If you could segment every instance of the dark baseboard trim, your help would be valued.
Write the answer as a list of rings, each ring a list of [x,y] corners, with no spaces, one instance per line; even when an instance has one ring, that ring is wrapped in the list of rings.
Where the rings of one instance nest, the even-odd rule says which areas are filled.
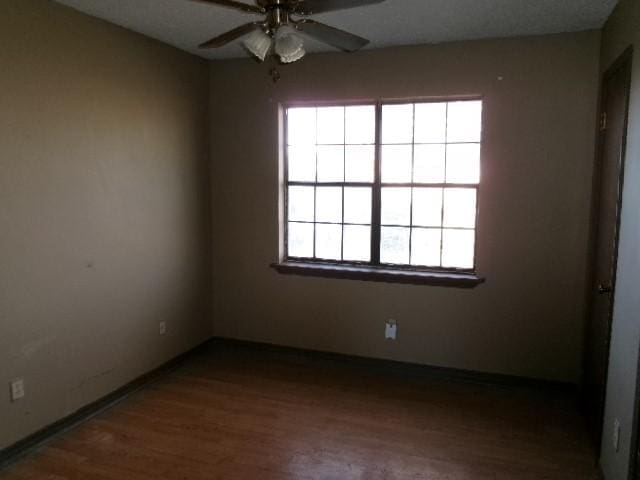
[[[215,337],[211,338],[211,344],[221,346],[251,350],[267,351],[274,354],[309,359],[307,360],[342,364],[358,368],[363,368],[368,371],[385,372],[414,377],[437,378],[445,380],[452,380],[491,385],[514,387],[523,387],[566,392],[577,396],[578,386],[572,383],[502,374],[452,368],[367,357],[293,347],[254,341],[221,337]]]
[[[208,340],[195,347],[175,357],[149,372],[142,375],[116,390],[81,408],[67,416],[41,429],[21,440],[0,451],[0,469],[9,465],[58,436],[74,428],[80,424],[118,404],[137,391],[154,382],[176,368],[189,358],[207,349],[213,341]]]

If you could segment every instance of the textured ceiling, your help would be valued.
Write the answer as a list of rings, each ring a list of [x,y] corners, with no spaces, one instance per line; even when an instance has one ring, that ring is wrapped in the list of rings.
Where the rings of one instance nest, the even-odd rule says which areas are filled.
[[[371,39],[370,48],[486,38],[547,34],[601,28],[618,0],[387,0],[383,4],[314,16],[318,20]],[[241,24],[256,20],[258,17],[222,7],[212,6],[189,0],[56,0],[58,2],[209,59],[242,57],[247,55],[237,42],[219,49],[202,51],[197,49],[198,44]],[[332,48],[313,42],[307,42],[307,51],[328,51]]]

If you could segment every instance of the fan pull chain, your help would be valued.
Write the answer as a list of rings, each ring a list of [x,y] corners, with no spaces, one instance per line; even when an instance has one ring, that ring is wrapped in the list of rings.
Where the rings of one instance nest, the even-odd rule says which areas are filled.
[[[270,69],[269,71],[269,75],[271,76],[273,83],[277,83],[280,80],[281,76],[281,75],[278,69],[274,67],[275,68]]]

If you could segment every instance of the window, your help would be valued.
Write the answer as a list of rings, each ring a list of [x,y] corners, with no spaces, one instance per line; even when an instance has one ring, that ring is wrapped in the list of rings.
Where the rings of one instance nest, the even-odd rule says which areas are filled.
[[[411,103],[384,102],[358,105],[323,106],[290,106],[285,109],[285,223],[284,227],[285,261],[351,267],[366,267],[390,271],[445,272],[473,273],[475,269],[475,254],[478,187],[480,181],[481,99],[467,100],[415,102]]]

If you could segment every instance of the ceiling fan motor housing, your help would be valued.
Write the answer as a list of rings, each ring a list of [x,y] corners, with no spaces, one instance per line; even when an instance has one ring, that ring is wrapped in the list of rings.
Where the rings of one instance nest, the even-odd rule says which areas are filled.
[[[266,13],[266,24],[270,34],[274,35],[277,29],[285,25],[289,25],[293,23],[290,18],[291,10],[289,5],[281,0],[274,0],[274,2],[265,7]]]

